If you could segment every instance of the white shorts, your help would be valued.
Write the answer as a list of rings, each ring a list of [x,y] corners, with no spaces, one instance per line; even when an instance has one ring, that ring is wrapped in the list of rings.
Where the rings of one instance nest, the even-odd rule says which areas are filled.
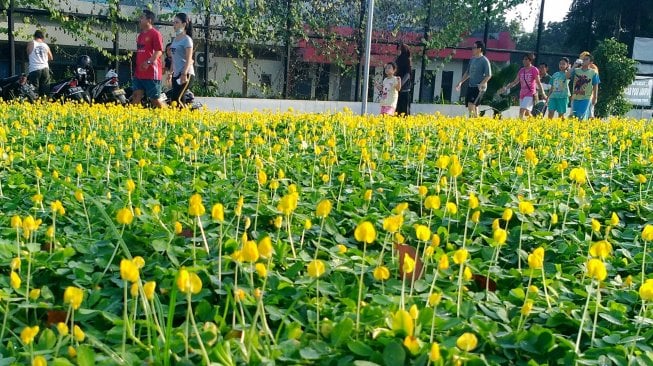
[[[531,96],[527,96],[520,99],[520,109],[524,109],[531,110],[533,106],[533,97]]]

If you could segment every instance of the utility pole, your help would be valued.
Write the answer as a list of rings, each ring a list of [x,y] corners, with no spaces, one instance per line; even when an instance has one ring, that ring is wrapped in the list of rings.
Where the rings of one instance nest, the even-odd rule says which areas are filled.
[[[367,98],[369,86],[369,73],[370,65],[371,47],[373,24],[374,0],[368,0],[368,14],[366,31],[365,50],[364,57],[365,55],[364,71],[364,75],[362,97],[361,115],[365,115],[367,112]]]
[[[291,43],[291,34],[292,18],[291,14],[292,6],[292,0],[286,0],[286,9],[285,44],[284,67],[284,78],[282,94],[284,99],[289,99],[290,69]]]
[[[204,87],[206,91],[208,91],[209,77],[208,73],[209,67],[209,52],[210,30],[210,2],[206,2],[207,6],[205,15],[204,26],[204,67],[203,71]]]
[[[7,13],[8,19],[8,40],[10,52],[10,75],[16,75],[16,61],[15,44],[14,33],[13,35],[14,29],[14,21],[13,17],[14,5],[14,0],[10,0],[9,4],[9,8]]]

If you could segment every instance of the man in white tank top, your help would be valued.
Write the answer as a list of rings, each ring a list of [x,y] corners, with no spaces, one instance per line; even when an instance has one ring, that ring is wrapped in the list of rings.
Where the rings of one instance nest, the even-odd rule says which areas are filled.
[[[49,91],[50,74],[48,61],[52,61],[53,57],[51,51],[47,44],[43,41],[44,37],[42,30],[36,30],[34,34],[34,40],[28,43],[27,48],[27,52],[29,63],[29,70],[28,80],[36,89],[40,96],[47,96]]]

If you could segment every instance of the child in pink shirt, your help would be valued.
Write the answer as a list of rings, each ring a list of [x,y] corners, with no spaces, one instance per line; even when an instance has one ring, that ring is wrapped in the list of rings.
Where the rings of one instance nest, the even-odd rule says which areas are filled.
[[[523,66],[519,71],[516,78],[506,86],[499,91],[503,93],[507,91],[512,87],[520,83],[520,118],[525,118],[531,116],[531,110],[537,98],[537,87],[547,99],[540,81],[538,67],[533,66],[534,56],[532,53],[524,54],[523,62]]]

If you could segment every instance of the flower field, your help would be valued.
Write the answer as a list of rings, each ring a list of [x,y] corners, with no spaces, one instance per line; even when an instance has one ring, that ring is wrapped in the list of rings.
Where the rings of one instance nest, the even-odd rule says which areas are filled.
[[[503,120],[419,116],[406,119],[376,117],[364,118],[348,113],[329,115],[152,110],[104,106],[0,104],[0,143],[3,153],[0,172],[0,364],[71,365],[319,364],[324,365],[496,365],[510,364],[653,365],[653,176],[653,125],[641,121],[615,119],[607,121]]]

